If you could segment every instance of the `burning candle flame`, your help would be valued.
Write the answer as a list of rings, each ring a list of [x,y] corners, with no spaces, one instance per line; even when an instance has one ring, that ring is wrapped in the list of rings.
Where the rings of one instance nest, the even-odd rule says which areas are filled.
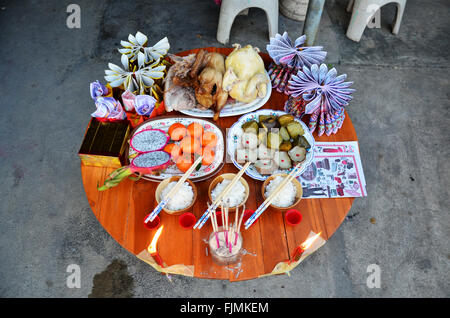
[[[321,232],[319,232],[319,233],[309,238],[303,242],[300,246],[302,250],[306,250],[307,249],[313,244],[316,239],[320,237]]]
[[[148,247],[148,251],[151,255],[152,254],[157,252],[156,245],[157,247],[157,242],[161,234],[164,227],[165,226],[161,226],[156,233],[153,238],[149,246]]]

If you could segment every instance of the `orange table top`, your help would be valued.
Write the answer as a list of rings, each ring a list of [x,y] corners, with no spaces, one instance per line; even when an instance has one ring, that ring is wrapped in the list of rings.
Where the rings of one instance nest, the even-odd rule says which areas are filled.
[[[353,198],[302,199],[296,208],[301,211],[303,218],[301,223],[295,227],[285,224],[284,213],[270,207],[263,213],[255,224],[246,231],[242,225],[242,232],[245,252],[239,264],[225,266],[216,265],[207,251],[207,240],[211,231],[211,225],[209,221],[199,230],[187,230],[180,227],[177,216],[160,212],[161,224],[164,228],[158,243],[158,252],[166,267],[160,267],[146,250],[157,230],[147,230],[142,223],[145,217],[156,205],[154,193],[158,183],[145,180],[134,181],[124,180],[117,187],[101,192],[96,189],[114,169],[112,168],[88,166],[81,164],[81,172],[85,191],[92,210],[103,227],[120,245],[161,272],[185,275],[199,278],[226,279],[233,281],[253,279],[265,275],[285,273],[299,264],[305,257],[314,251],[330,238],[343,221],[352,206]],[[336,135],[318,137],[314,132],[315,141],[357,141],[357,135],[347,113],[343,125]],[[208,199],[208,185],[215,177],[197,183],[198,197],[190,212],[198,218],[206,211]],[[307,239],[311,232],[321,233],[322,243],[317,243],[313,250],[304,253],[298,262],[290,262],[297,247]],[[264,201],[261,192],[261,182],[244,175],[250,187],[250,195],[245,207],[254,210]],[[282,110],[287,96],[272,90],[271,98],[262,108]],[[229,128],[239,117],[218,118],[217,125],[224,129]],[[231,163],[226,163],[216,176],[227,172],[238,173],[237,168]],[[227,55],[232,49],[207,48]],[[267,54],[261,54],[265,64],[270,63],[271,59]],[[191,50],[178,54],[185,55],[197,51]]]

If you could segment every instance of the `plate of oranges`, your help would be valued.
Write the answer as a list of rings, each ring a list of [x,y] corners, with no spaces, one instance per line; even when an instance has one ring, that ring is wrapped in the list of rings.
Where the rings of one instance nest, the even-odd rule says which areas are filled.
[[[194,170],[188,179],[194,182],[201,181],[207,179],[215,174],[221,169],[224,164],[225,154],[225,141],[223,131],[213,122],[207,119],[175,116],[163,116],[150,119],[137,126],[131,134],[131,137],[144,130],[151,129],[159,129],[169,134],[168,143],[164,146],[163,150],[171,155],[171,163],[165,170],[152,174],[143,175],[142,178],[152,181],[160,181],[173,176],[181,176],[189,169],[199,156],[202,156],[202,161]],[[138,153],[130,146],[127,155],[127,160],[130,161]]]

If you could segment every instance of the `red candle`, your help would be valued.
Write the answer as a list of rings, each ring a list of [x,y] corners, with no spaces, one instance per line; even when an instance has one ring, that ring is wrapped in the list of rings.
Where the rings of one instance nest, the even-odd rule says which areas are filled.
[[[148,251],[152,257],[153,257],[157,264],[161,266],[161,267],[165,267],[164,266],[163,262],[157,251],[157,248],[156,248],[158,240],[162,232],[164,226],[161,226],[156,233],[153,238],[151,243],[148,248]]]
[[[303,253],[313,244],[316,239],[320,237],[321,232],[319,232],[319,233],[311,237],[306,240],[299,246],[295,249],[291,259],[289,262],[289,264],[295,261],[295,262],[299,261]]]
[[[165,267],[161,258],[157,252],[153,253],[151,253],[151,255],[157,263],[159,265],[162,267]]]
[[[293,254],[292,259],[289,263],[291,263],[295,261],[295,262],[299,261],[299,260],[304,252],[304,250],[300,247],[302,246],[298,246],[295,250]]]

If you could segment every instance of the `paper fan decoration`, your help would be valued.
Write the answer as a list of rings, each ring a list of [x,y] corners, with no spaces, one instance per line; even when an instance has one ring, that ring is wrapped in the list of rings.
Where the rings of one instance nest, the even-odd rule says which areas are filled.
[[[344,82],[347,76],[344,74],[337,76],[337,72],[335,68],[330,69],[324,64],[318,65],[314,63],[311,67],[305,66],[289,79],[288,88],[291,96],[295,98],[302,98],[304,102],[305,114],[311,114],[309,126],[311,133],[318,127],[318,135],[320,136],[325,132],[328,136],[332,133],[336,133],[339,128],[341,128],[344,118],[344,108],[352,98],[351,94],[356,90],[349,88],[354,82]]]
[[[315,46],[307,47],[303,46],[306,40],[306,35],[303,35],[295,40],[294,45],[289,37],[287,31],[282,34],[284,35],[276,34],[274,38],[270,38],[270,44],[268,44],[266,48],[269,54],[275,62],[276,64],[281,65],[280,64],[296,68],[301,68],[306,65],[307,66],[323,62],[327,54],[321,46]]]
[[[291,77],[295,73],[304,66],[310,66],[313,64],[319,64],[323,62],[327,54],[321,46],[312,46],[310,47],[304,46],[306,39],[306,34],[296,39],[293,44],[286,31],[283,35],[277,34],[274,38],[270,38],[270,44],[267,45],[266,49],[274,61],[270,66],[268,72],[271,79],[273,88],[277,88],[277,91],[289,94],[287,90],[287,84]]]
[[[122,48],[117,50],[122,54],[126,55],[132,63],[137,60],[143,61],[146,65],[156,60],[161,59],[165,55],[166,55],[170,47],[167,37],[165,37],[158,42],[153,46],[147,48],[148,40],[147,36],[142,33],[138,31],[135,36],[129,33],[128,41],[121,41]]]
[[[142,56],[139,51],[137,65],[131,63],[127,55],[123,54],[121,58],[123,68],[112,63],[108,63],[109,70],[105,70],[105,80],[108,81],[111,87],[118,87],[123,84],[125,89],[134,93],[143,94],[148,90],[151,89],[157,79],[161,79],[163,77],[166,66],[161,64],[159,59],[155,60],[152,64],[145,66],[145,61],[143,56]]]

